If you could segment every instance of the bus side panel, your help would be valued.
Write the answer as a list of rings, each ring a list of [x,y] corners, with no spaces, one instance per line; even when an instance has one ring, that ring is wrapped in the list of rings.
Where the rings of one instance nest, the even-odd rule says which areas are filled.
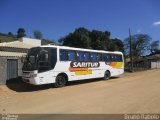
[[[104,62],[100,63],[100,67],[96,68],[87,68],[83,69],[85,68],[79,69],[81,68],[77,69],[72,69],[70,66],[70,62],[68,61],[59,61],[61,62],[57,62],[57,63],[54,70],[52,71],[57,74],[54,76],[56,76],[61,73],[66,73],[68,77],[68,81],[79,80],[88,79],[95,78],[99,78],[104,76],[104,72],[107,70],[107,67]]]
[[[59,61],[61,62],[57,62],[54,70],[52,71],[56,72],[57,75],[61,73],[63,73],[67,74],[68,78],[69,81],[76,80],[78,80],[78,78],[75,74],[74,72],[70,72],[69,70],[70,66],[70,61]]]

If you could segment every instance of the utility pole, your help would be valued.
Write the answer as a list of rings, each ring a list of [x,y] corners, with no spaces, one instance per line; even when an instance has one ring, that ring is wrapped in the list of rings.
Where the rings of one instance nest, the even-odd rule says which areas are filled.
[[[130,28],[129,29],[129,33],[130,45],[130,54],[131,66],[130,71],[133,72],[133,57],[132,44],[132,40]]]

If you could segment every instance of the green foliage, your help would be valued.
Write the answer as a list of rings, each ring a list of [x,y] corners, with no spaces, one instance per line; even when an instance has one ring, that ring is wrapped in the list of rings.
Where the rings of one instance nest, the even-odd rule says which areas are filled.
[[[20,38],[26,36],[25,31],[25,29],[23,28],[19,28],[17,32],[17,38]]]
[[[13,33],[12,32],[8,32],[8,36],[14,37]]]
[[[0,33],[0,43],[3,42],[11,42],[17,40],[16,36],[14,35],[7,34],[3,33]]]
[[[120,39],[114,38],[116,39],[110,39],[110,32],[106,31],[102,31],[94,30],[90,31],[87,29],[83,27],[79,27],[81,28],[75,29],[76,30],[72,33],[70,33],[64,37],[60,39],[59,40],[58,42],[62,45],[67,46],[81,48],[93,49],[98,50],[103,50],[116,51],[120,51],[124,52],[124,48],[123,43]],[[52,43],[56,44],[55,43],[54,41],[46,39],[43,39],[42,38],[43,36],[41,32],[37,30],[36,30],[33,32],[34,38],[38,39],[42,39],[42,41],[42,45],[46,45]],[[13,35],[10,31],[6,36],[8,37],[8,36],[16,38],[16,37],[19,38],[26,36],[24,28],[19,28],[17,32],[17,36]],[[1,32],[0,34],[2,34]]]
[[[58,41],[61,42],[63,45],[73,47],[86,48],[90,48],[90,44],[91,40],[89,36],[89,31],[87,29],[83,28],[79,28],[75,30],[74,33],[71,33],[63,38],[62,38]]]
[[[91,43],[91,47],[92,49],[101,50],[108,50],[109,46],[110,38],[110,33],[108,31],[102,32],[103,31],[92,30],[94,31],[90,32]]]
[[[133,56],[135,57],[142,56],[147,53],[150,49],[150,45],[151,37],[149,35],[145,34],[137,34],[132,36],[131,35],[132,42],[132,46]],[[129,45],[130,39],[129,37],[124,40],[124,44],[126,55],[127,55],[131,54],[129,53],[130,47],[130,43]]]
[[[1,33],[0,32],[0,36],[7,36],[7,34]]]
[[[114,51],[120,51],[124,53],[125,52],[124,49],[124,45],[122,41],[120,39],[116,38],[115,39],[111,39],[109,46],[109,50]]]
[[[105,32],[101,31],[95,30],[90,31],[85,28],[80,28],[76,29],[73,33],[71,33],[60,39],[59,38],[59,42],[63,45],[72,47],[85,48],[93,49],[98,50],[119,50],[123,52],[124,51],[123,46],[123,42],[120,41],[122,40],[116,39],[110,40],[110,32],[106,31]]]
[[[8,42],[17,41],[18,40],[15,35],[13,35],[10,31],[8,34],[2,33],[0,33],[0,43],[3,42]],[[41,44],[43,45],[52,44],[50,43],[55,43],[54,40],[42,39]]]
[[[151,44],[151,53],[153,53],[159,50],[159,40],[155,40],[157,41],[152,41]]]
[[[39,30],[36,30],[33,32],[34,38],[38,39],[42,39],[43,35],[42,34]]]

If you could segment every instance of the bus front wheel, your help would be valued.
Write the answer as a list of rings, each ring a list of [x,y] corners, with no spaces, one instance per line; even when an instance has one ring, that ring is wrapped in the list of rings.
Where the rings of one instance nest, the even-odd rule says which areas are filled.
[[[107,70],[104,74],[104,80],[106,80],[110,79],[110,71]]]
[[[60,75],[56,77],[55,86],[55,87],[59,88],[60,87],[64,87],[65,86],[67,82],[66,78],[62,75]]]

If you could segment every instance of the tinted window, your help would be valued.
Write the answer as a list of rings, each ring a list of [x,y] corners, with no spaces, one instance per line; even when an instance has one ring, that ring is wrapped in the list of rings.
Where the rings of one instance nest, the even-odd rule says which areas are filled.
[[[41,73],[39,72],[44,72],[50,70],[50,48],[41,48],[41,51],[39,52],[38,59],[38,72]],[[48,56],[48,60],[45,60],[45,54],[49,55]]]
[[[57,61],[57,49],[54,49],[54,48],[50,50],[50,60],[52,62],[50,62],[52,70],[54,68]]]
[[[48,61],[44,61],[40,59],[42,58],[39,58],[38,67],[38,72],[43,72],[47,71],[51,69],[54,69],[55,65],[57,61],[57,49],[53,48],[43,48],[43,52],[44,50],[48,51]],[[41,57],[40,55],[39,57]]]
[[[114,54],[116,55],[112,55],[112,61],[117,62],[122,62],[122,55],[118,55]]]
[[[79,50],[77,55],[78,61],[84,61],[84,53],[80,51]]]
[[[66,50],[60,50],[60,61],[67,61],[68,59],[68,51]]]
[[[92,62],[97,61],[97,53],[91,53],[91,61],[94,61]]]
[[[74,51],[69,51],[68,54],[69,61],[75,61],[76,59],[76,52]]]
[[[122,59],[122,55],[118,55],[118,61],[120,62],[124,61]]]
[[[116,60],[115,55],[111,55],[111,61],[116,62]]]
[[[112,61],[111,60],[111,55],[106,53],[104,54],[103,55],[103,61],[108,62]]]
[[[97,55],[97,61],[102,61],[102,55],[103,54],[99,53]]]
[[[84,55],[84,61],[90,61],[90,54],[87,52],[85,52]]]
[[[120,55],[112,54],[112,58],[111,56],[112,60],[112,61],[117,62],[122,62],[122,55]]]

